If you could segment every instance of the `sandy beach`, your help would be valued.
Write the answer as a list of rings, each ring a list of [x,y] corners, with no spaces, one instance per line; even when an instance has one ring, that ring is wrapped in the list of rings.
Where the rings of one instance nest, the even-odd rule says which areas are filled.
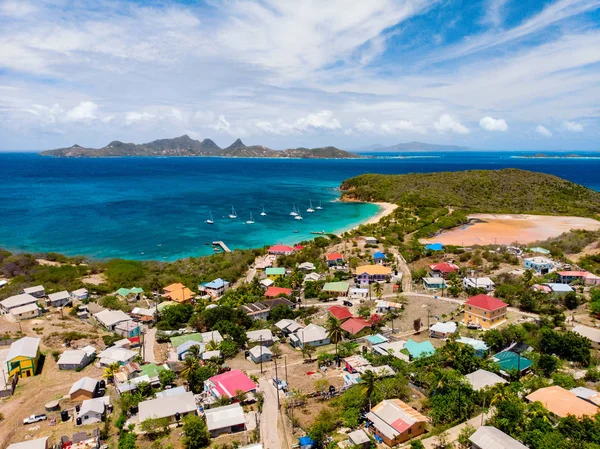
[[[337,231],[337,235],[340,236],[345,232],[352,230],[358,229],[361,225],[374,224],[378,223],[382,218],[391,214],[398,206],[398,205],[390,203],[381,202],[371,203],[372,204],[376,204],[379,208],[379,210],[374,216],[357,226],[339,231]]]
[[[423,239],[422,243],[432,243],[437,242],[447,245],[483,245],[500,244],[507,245],[517,242],[521,244],[526,244],[555,237],[565,232],[576,229],[590,230],[591,231],[600,229],[600,222],[590,218],[558,216],[525,215],[515,214],[474,214],[469,216],[470,219],[482,220],[467,226],[463,226],[450,230],[430,239]]]

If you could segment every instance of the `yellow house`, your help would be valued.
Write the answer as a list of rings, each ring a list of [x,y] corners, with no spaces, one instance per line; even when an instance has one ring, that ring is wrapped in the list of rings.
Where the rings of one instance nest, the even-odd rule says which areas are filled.
[[[12,343],[6,358],[6,364],[9,377],[10,376],[29,377],[35,375],[38,368],[38,364],[40,356],[40,351],[39,347],[40,343],[40,338],[28,337],[24,337]]]
[[[274,281],[279,278],[285,276],[286,272],[284,267],[268,267],[270,268],[266,268],[265,273],[267,278],[272,280]]]

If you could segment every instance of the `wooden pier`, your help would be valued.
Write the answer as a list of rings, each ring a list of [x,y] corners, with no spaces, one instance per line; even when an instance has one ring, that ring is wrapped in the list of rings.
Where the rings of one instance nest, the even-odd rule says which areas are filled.
[[[224,252],[230,253],[231,251],[226,244],[222,241],[213,241],[212,244],[213,246],[217,246],[221,248]]]

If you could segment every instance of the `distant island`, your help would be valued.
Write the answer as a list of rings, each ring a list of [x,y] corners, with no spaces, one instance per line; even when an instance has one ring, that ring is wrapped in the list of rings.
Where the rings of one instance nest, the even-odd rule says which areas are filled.
[[[432,144],[414,141],[412,142],[401,143],[389,146],[386,146],[378,144],[369,145],[364,147],[354,149],[351,151],[360,152],[375,152],[379,153],[390,152],[416,152],[437,151],[441,152],[452,151],[472,151],[473,149],[469,147],[463,146]]]
[[[274,150],[262,145],[247,146],[239,139],[226,148],[220,148],[214,141],[207,139],[200,141],[190,138],[187,134],[180,137],[169,139],[162,139],[142,144],[126,143],[114,141],[102,148],[87,148],[77,145],[65,148],[43,151],[40,155],[47,156],[69,158],[87,158],[141,156],[159,156],[163,157],[176,156],[202,156],[248,158],[294,158],[317,159],[340,159],[359,158],[363,157],[331,146],[311,149],[305,148],[300,148],[281,150]]]
[[[586,157],[581,155],[575,154],[569,154],[565,155],[559,154],[555,155],[551,155],[543,153],[537,153],[533,155],[529,155],[521,156],[523,158],[579,158]]]
[[[600,214],[600,193],[591,189],[552,175],[516,169],[503,169],[501,170],[473,170],[467,171],[396,175],[365,174],[345,180],[341,186],[342,200],[351,201],[386,202],[408,206],[438,208],[450,208],[462,210],[466,213],[493,213],[579,216],[598,218]]]

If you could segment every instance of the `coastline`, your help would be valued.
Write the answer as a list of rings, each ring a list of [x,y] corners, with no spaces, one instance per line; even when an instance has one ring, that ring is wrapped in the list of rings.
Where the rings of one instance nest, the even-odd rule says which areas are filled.
[[[373,202],[372,204],[377,205],[379,208],[378,212],[373,216],[367,220],[359,224],[346,229],[338,230],[335,235],[341,236],[344,233],[350,231],[358,229],[361,225],[377,224],[382,218],[387,216],[393,213],[398,207],[398,205],[392,203],[380,202]],[[341,200],[347,202],[349,200]]]

